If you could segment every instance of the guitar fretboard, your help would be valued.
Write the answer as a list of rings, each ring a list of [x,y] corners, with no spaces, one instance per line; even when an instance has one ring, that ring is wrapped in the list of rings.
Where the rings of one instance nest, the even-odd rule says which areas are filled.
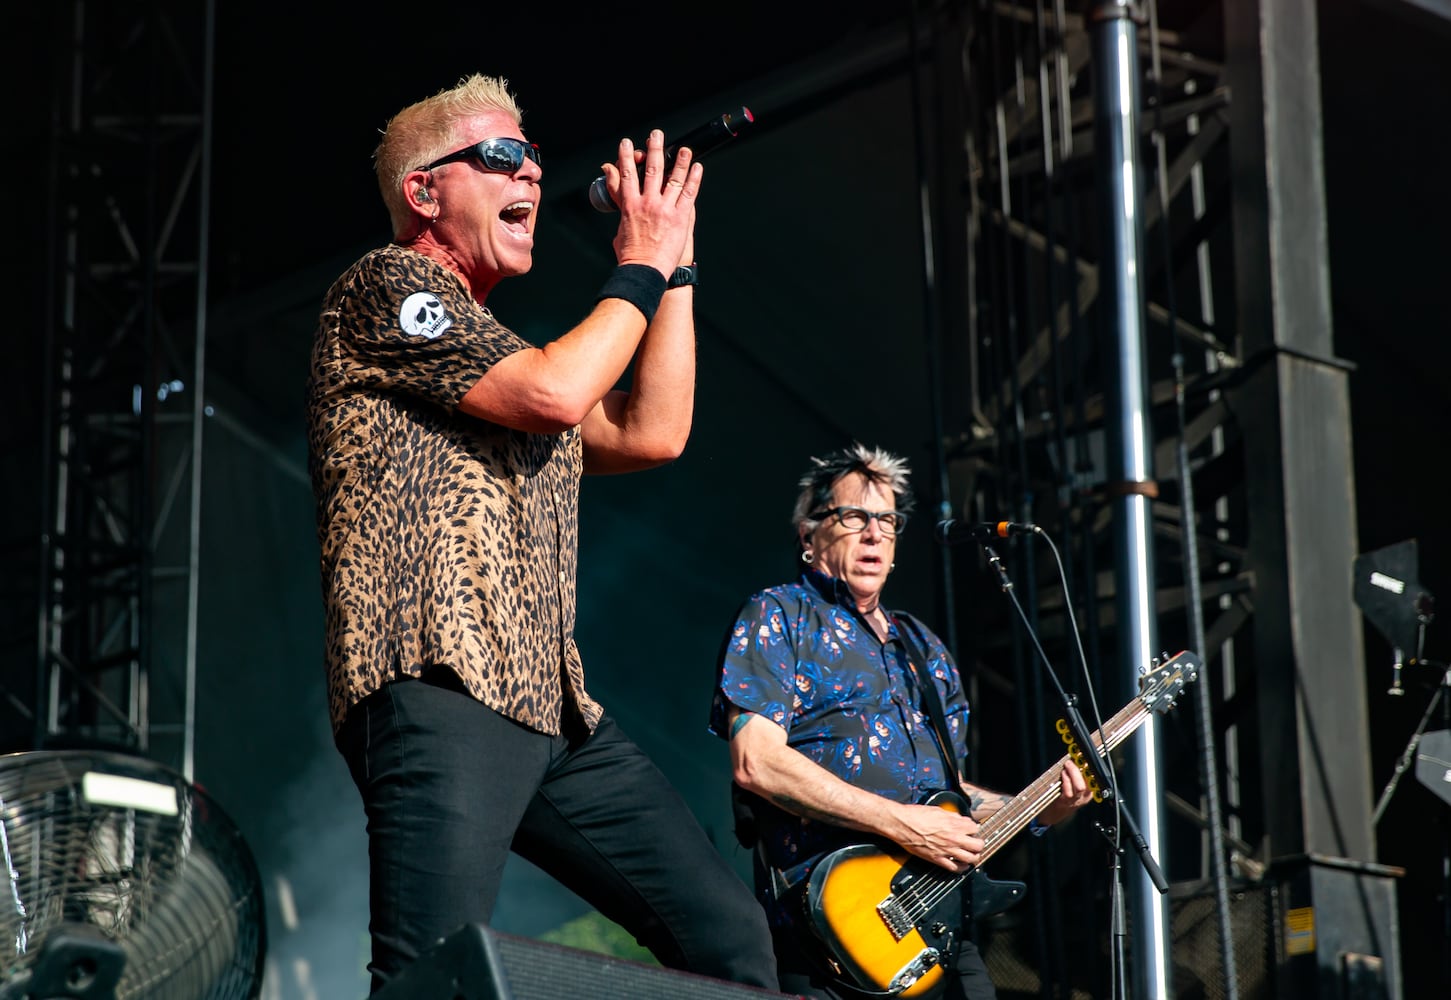
[[[1200,664],[1195,654],[1185,649],[1142,680],[1140,693],[1090,737],[1094,745],[1092,751],[1103,757],[1136,731],[1153,713],[1170,707],[1182,686],[1196,679]],[[980,824],[979,833],[985,844],[978,865],[986,861],[1061,796],[1060,777],[1064,767],[1072,762],[1072,756],[1067,753],[1010,802]]]
[[[979,834],[985,844],[979,863],[984,863],[1062,795],[1060,779],[1064,766],[1071,763],[1071,756],[1066,754],[1000,810],[990,816],[980,825]],[[1152,714],[1141,698],[1136,698],[1107,722],[1100,731],[1091,734],[1095,750],[1101,758],[1134,733]]]
[[[916,877],[900,892],[893,890],[875,909],[899,940],[902,927],[912,927],[937,904],[1061,796],[1061,776],[1065,766],[1078,766],[1069,752],[1009,802],[979,825],[979,835],[984,843],[977,866],[963,873],[950,873],[934,865],[918,863]],[[1168,709],[1182,686],[1196,679],[1200,665],[1195,654],[1185,650],[1141,680],[1140,693],[1090,737],[1093,749],[1078,749],[1104,757],[1137,730],[1152,714]]]

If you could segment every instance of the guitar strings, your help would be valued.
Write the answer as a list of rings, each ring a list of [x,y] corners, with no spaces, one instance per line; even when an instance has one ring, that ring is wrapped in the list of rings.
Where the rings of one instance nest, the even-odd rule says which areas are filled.
[[[982,826],[984,845],[979,864],[963,873],[925,872],[896,898],[914,925],[925,914],[938,905],[989,857],[1031,823],[1033,819],[1062,794],[1057,778],[1064,766],[1072,760],[1066,753],[1054,768],[1044,773],[1007,807],[987,819]],[[1102,755],[1106,750],[1110,751],[1129,733],[1138,727],[1124,731],[1124,724],[1144,707],[1136,698],[1098,731],[1090,734],[1095,744],[1094,750]]]
[[[1010,805],[990,819],[991,828],[984,838],[983,860],[995,852],[999,843],[1008,841],[1030,823],[1032,818],[1049,805],[1062,793],[1056,782],[1051,785],[1041,777]],[[949,873],[929,870],[900,894],[899,899],[914,924],[923,915],[939,904],[979,866],[962,873]],[[1028,798],[1028,793],[1036,790],[1036,796]]]

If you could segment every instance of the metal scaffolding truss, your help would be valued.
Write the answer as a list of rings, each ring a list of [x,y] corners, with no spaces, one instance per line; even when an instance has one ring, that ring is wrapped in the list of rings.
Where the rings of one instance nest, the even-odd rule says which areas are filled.
[[[1081,16],[1068,14],[1039,33],[1031,8],[1003,4],[991,29],[978,25],[975,46],[1027,41],[996,56],[1010,74],[976,113],[976,132],[969,137],[971,192],[969,229],[980,233],[975,281],[965,292],[974,298],[972,399],[963,430],[947,444],[970,507],[984,514],[1003,510],[1063,532],[1076,543],[1101,541],[1110,528],[1104,492],[1103,442],[1108,377],[1094,323],[1101,290],[1094,243],[1094,121],[1089,85],[1089,37]],[[1155,605],[1160,614],[1184,614],[1191,596],[1176,560],[1183,542],[1179,450],[1188,452],[1191,472],[1201,480],[1199,546],[1210,558],[1202,579],[1205,600],[1226,610],[1210,624],[1207,641],[1217,648],[1244,624],[1245,614],[1230,609],[1247,590],[1242,523],[1229,501],[1236,482],[1206,478],[1225,458],[1233,430],[1221,387],[1243,366],[1242,348],[1216,322],[1226,292],[1214,280],[1224,261],[1228,214],[1227,90],[1218,53],[1192,52],[1184,35],[1153,25],[1141,34],[1143,113],[1143,212],[1148,328],[1148,393],[1155,423],[1153,527],[1167,561]],[[1076,581],[1091,629],[1112,630],[1114,572],[1096,564]],[[1070,625],[1056,578],[1034,600],[1044,638],[1063,643]],[[976,67],[966,85],[979,91],[991,67]]]
[[[1307,497],[1295,482],[1350,480],[1343,366],[1323,345],[1330,323],[1307,335],[1295,315],[1317,316],[1327,304],[1319,152],[1317,71],[1283,73],[1283,46],[1307,47],[1314,68],[1314,10],[1260,0],[1067,5],[1060,2],[941,4],[928,113],[951,138],[940,140],[939,202],[963,222],[942,238],[941,301],[944,334],[944,377],[964,371],[962,401],[945,419],[944,457],[962,518],[1035,522],[1058,542],[1053,552],[1034,538],[1000,544],[1029,621],[1059,674],[1079,681],[1077,638],[1084,640],[1084,674],[1110,710],[1132,693],[1113,653],[1125,627],[1118,502],[1127,495],[1145,501],[1152,540],[1150,612],[1172,649],[1196,648],[1207,666],[1161,745],[1145,740],[1120,755],[1164,757],[1154,768],[1169,816],[1164,833],[1173,901],[1211,894],[1220,923],[1199,930],[1220,952],[1176,959],[1212,996],[1308,988],[1317,979],[1271,947],[1235,957],[1229,905],[1310,850],[1349,858],[1354,877],[1377,878],[1368,830],[1334,817],[1354,813],[1350,798],[1323,802],[1322,768],[1363,773],[1369,759],[1353,746],[1328,751],[1314,736],[1315,718],[1353,728],[1365,710],[1293,694],[1306,662],[1360,684],[1359,622],[1341,612],[1336,565],[1348,585],[1352,534],[1329,524],[1353,508],[1353,493]],[[1105,191],[1121,180],[1104,174],[1104,124],[1094,89],[1136,69],[1138,173],[1134,220],[1141,251],[1128,267],[1144,289],[1142,373],[1153,452],[1147,481],[1126,481],[1114,475],[1116,345],[1107,331],[1104,274]],[[980,678],[979,717],[996,691],[1011,695],[1004,709],[1023,726],[1058,708],[994,575],[970,564],[954,579],[974,647],[963,651]],[[1096,49],[1106,20],[1131,20],[1136,53]],[[1378,883],[1355,917],[1371,924],[1392,919]],[[1255,248],[1296,240],[1301,248],[1291,263],[1256,255]],[[1041,962],[1044,979],[1066,984],[1071,963],[1047,953]],[[1037,938],[1051,942],[1059,901],[1049,899]],[[1332,668],[1316,649],[1334,633],[1345,651]],[[1034,769],[1045,765],[1044,748],[1029,741],[1022,748]],[[1340,890],[1317,885],[1327,912]],[[1335,970],[1320,970],[1320,989],[1334,988]],[[1315,535],[1295,530],[1296,520],[1326,529]]]
[[[145,753],[191,774],[193,692],[195,675],[202,399],[205,335],[213,6],[176,0],[119,5],[75,1],[57,18],[67,29],[67,47],[56,80],[51,169],[46,339],[43,480],[35,730],[35,747],[100,744]]]

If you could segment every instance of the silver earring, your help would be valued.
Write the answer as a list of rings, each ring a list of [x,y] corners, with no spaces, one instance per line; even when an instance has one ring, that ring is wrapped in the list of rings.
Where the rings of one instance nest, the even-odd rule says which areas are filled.
[[[812,564],[814,560],[814,554],[809,550],[802,550],[801,557],[802,562],[808,565]]]
[[[895,562],[892,562],[889,566],[889,572],[894,570],[895,568]]]

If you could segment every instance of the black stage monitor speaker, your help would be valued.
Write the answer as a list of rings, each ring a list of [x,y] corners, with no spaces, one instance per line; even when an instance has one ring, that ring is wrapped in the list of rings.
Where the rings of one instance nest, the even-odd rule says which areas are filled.
[[[786,995],[610,956],[499,933],[479,924],[468,924],[453,933],[425,953],[369,1000],[558,1000],[577,997],[598,1000],[743,1000],[750,998],[782,998]]]

